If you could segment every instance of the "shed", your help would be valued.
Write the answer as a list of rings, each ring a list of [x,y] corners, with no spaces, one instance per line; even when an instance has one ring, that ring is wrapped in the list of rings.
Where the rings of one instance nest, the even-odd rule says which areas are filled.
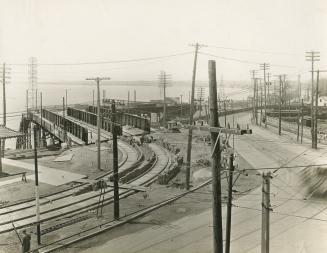
[[[20,137],[23,136],[24,136],[24,134],[6,127],[7,126],[0,125],[0,174],[2,171],[2,141],[7,139]]]

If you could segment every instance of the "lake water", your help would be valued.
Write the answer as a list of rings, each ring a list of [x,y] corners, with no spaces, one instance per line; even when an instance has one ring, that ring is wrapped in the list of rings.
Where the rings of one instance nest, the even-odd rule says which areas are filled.
[[[96,88],[95,84],[46,84],[38,83],[38,92],[42,92],[43,96],[43,105],[62,105],[62,99],[67,89],[68,99],[68,104],[92,102],[93,92]],[[148,83],[145,85],[140,82],[130,82],[126,85],[121,84],[117,85],[101,85],[100,89],[105,91],[107,98],[123,99],[127,101],[128,91],[130,91],[130,100],[134,99],[134,90],[136,90],[137,101],[148,101],[151,99],[158,99],[162,97],[162,93],[159,88],[157,83]],[[7,104],[7,126],[18,131],[22,111],[26,111],[26,94],[27,84],[9,84],[6,86]],[[181,85],[175,84],[166,89],[166,93],[168,97],[178,97],[183,96],[183,101],[188,103],[189,97],[189,92],[191,89],[191,82],[188,86],[185,82]],[[242,89],[225,87],[225,93],[230,98],[236,100],[246,99],[249,94],[249,91]],[[13,141],[8,141],[7,147],[14,148]],[[1,99],[1,121],[2,123],[2,97]],[[40,103],[40,96],[38,96],[38,106]],[[194,92],[196,97],[197,88]],[[208,96],[207,91],[205,96]]]

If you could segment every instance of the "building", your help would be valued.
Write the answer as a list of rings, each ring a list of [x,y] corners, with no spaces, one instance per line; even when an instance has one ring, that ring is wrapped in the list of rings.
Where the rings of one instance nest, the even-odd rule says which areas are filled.
[[[318,107],[327,107],[327,96],[319,96],[318,99]]]

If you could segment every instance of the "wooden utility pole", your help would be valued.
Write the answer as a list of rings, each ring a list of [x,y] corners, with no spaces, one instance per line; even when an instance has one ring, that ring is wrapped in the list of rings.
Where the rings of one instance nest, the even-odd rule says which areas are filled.
[[[224,126],[226,129],[227,125],[227,119],[226,104],[226,100],[223,101],[224,107]]]
[[[103,97],[102,95],[103,99],[103,101],[102,99],[103,103],[106,97],[106,90],[104,88],[102,91],[103,95],[102,93]]]
[[[258,84],[257,80],[259,79],[255,78],[254,81],[256,98],[255,101],[255,122],[257,126],[258,124],[258,104],[259,106],[258,102],[259,104],[258,88]]]
[[[279,81],[280,85],[279,92],[279,119],[278,132],[280,136],[281,134],[281,115],[282,99],[282,77],[283,76],[279,75]]]
[[[319,70],[317,70],[317,78],[316,85],[315,102],[315,106],[314,119],[315,121],[314,126],[314,130],[315,144],[314,148],[317,149],[318,141],[318,105],[319,89]]]
[[[270,69],[269,68],[269,64],[267,63],[262,63],[264,64],[260,64],[261,69],[263,70],[264,76],[263,81],[264,79],[264,112],[265,126],[267,129],[267,122],[266,118],[267,114],[267,103],[266,99],[267,101],[266,87],[267,83],[266,85],[266,70]]]
[[[304,108],[302,107],[304,107],[303,102],[303,97],[301,100],[301,145],[303,141],[303,128],[304,124],[303,119],[304,121],[304,116],[303,112]]]
[[[105,80],[110,80],[110,78],[108,77],[97,77],[93,78],[86,78],[86,80],[89,80],[96,81],[97,87],[97,136],[98,134],[97,143],[97,166],[98,170],[102,170],[101,167],[101,125],[100,106],[100,81]]]
[[[232,202],[233,194],[232,196],[233,190],[233,183],[234,163],[234,155],[232,152],[229,157],[229,171],[228,190],[227,208],[226,227],[226,238],[225,249],[225,253],[230,253],[230,244],[231,230],[231,226],[232,206]]]
[[[127,111],[129,114],[130,110],[130,91],[128,91],[128,96],[127,107]]]
[[[188,94],[188,101],[190,105],[191,103],[191,91],[189,91]]]
[[[164,71],[164,78],[163,76],[164,80],[163,79],[164,84],[163,82],[164,88],[163,86],[164,94],[164,127],[168,126],[167,125],[167,116],[166,101],[166,75]]]
[[[297,141],[299,141],[300,129],[300,122],[301,120],[300,111],[299,109],[297,116]]]
[[[262,123],[263,115],[262,116],[263,112],[262,108],[263,109],[262,107],[263,101],[262,102],[263,98],[262,85],[261,78],[260,81],[260,127]]]
[[[66,110],[68,106],[68,92],[66,88],[65,93],[65,100]]]
[[[40,116],[41,122],[40,127],[41,125],[40,129],[41,133],[41,147],[47,146],[46,145],[46,143],[44,143],[45,138],[43,128],[43,112],[42,114],[43,106],[43,96],[41,91],[40,94]]]
[[[262,231],[261,238],[261,253],[269,253],[270,235],[270,229],[269,225],[270,221],[270,209],[271,211],[270,202],[270,184],[271,174],[269,171],[267,174],[263,172],[262,178],[263,176],[262,193],[262,226],[261,233]]]
[[[253,110],[253,119],[257,121],[256,110],[256,80],[255,73],[256,75],[256,70],[251,70],[250,72],[252,75],[251,79],[253,80],[253,98],[252,102]]]
[[[270,87],[272,83],[270,82],[270,78],[271,74],[269,73],[267,73],[267,86],[268,90],[267,99],[268,102],[267,103],[269,108],[271,105],[271,100],[270,91]]]
[[[300,82],[301,76],[299,73],[298,78],[298,92],[299,102],[301,102],[302,93],[301,95],[302,92],[301,81]]]
[[[43,126],[43,112],[42,114],[43,106],[43,96],[41,91],[40,93],[40,111],[41,125],[41,129]]]
[[[195,86],[196,73],[197,61],[197,57],[199,48],[203,46],[198,43],[194,44],[196,45],[191,45],[195,47],[194,62],[193,66],[192,83],[191,97],[190,110],[190,115],[189,122],[190,126],[188,136],[187,156],[186,167],[186,190],[190,190],[190,181],[191,161],[191,157],[192,141],[193,121],[194,98]]]
[[[209,118],[208,114],[208,110],[207,106],[208,108],[207,104],[205,104],[205,108],[206,120],[207,124],[209,124]]]
[[[64,120],[63,125],[62,128],[63,126],[64,134],[64,142],[68,143],[67,142],[67,138],[66,125],[66,121]],[[65,110],[66,112],[65,105],[65,97],[62,97],[63,109],[63,120],[64,118],[65,120]]]
[[[118,147],[117,143],[116,118],[116,114],[115,101],[113,101],[112,106],[112,125],[111,130],[112,128],[113,146],[113,175],[114,183],[113,181],[114,187],[114,220],[118,220],[120,216],[119,211],[119,188],[118,181],[119,183],[118,163]]]
[[[166,127],[167,127],[167,116],[166,99],[166,89],[168,76],[167,76],[165,71],[161,71],[161,72],[159,76],[159,85],[163,87],[163,103],[164,101],[163,110],[163,126]]]
[[[232,118],[232,127],[234,128],[235,121],[234,112],[233,113],[234,108],[233,104],[233,100],[231,98],[231,104]],[[234,151],[234,134],[232,137],[232,145]]]
[[[317,148],[316,143],[315,137],[315,133],[314,128],[315,130],[314,122],[315,124],[314,115],[314,102],[313,104],[314,96],[314,62],[320,60],[320,52],[310,51],[311,52],[306,52],[306,56],[305,54],[306,61],[311,61],[311,102],[311,128],[312,144],[312,148]]]
[[[6,111],[6,85],[8,82],[7,78],[8,79],[10,79],[10,74],[9,70],[11,70],[7,68],[5,63],[3,63],[2,72],[2,78],[3,96],[3,125],[6,126],[6,116],[7,118]],[[5,139],[3,139],[0,146],[1,148],[1,157],[4,157],[5,149]]]
[[[221,192],[221,162],[220,141],[220,137],[218,133],[211,132],[212,154],[212,181],[213,203],[213,250],[214,253],[223,253],[222,219]],[[216,72],[216,68],[215,61],[210,60],[209,63],[209,85],[210,107],[210,127],[219,127],[218,113],[217,102],[217,91]]]
[[[34,127],[34,154],[35,172],[35,190],[36,208],[36,217],[37,235],[37,241],[39,246],[41,243],[41,238],[40,219],[40,209],[39,196],[38,177],[38,166],[37,147],[37,135],[38,129],[36,125]]]
[[[182,118],[182,99],[183,95],[180,95],[180,106],[181,104],[180,111],[180,118]]]
[[[37,99],[38,95],[38,91],[36,88],[35,93],[35,109],[37,112],[38,106],[37,107],[38,102]]]

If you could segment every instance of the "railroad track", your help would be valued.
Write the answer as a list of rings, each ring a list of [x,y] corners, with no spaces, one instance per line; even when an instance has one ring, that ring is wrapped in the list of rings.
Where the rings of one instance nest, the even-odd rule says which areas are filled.
[[[92,191],[76,196],[72,196],[72,192],[67,196],[57,199],[54,203],[48,201],[41,206],[41,223],[51,220],[64,217],[66,215],[79,215],[97,208],[98,202],[99,192]],[[30,226],[35,223],[35,215],[34,204],[27,203],[28,207],[22,209],[22,206],[17,210],[13,210],[6,208],[2,208],[0,215],[1,222],[0,223],[0,233],[4,233],[13,230],[12,222],[14,222],[16,228],[20,228]],[[147,173],[135,180],[132,180],[135,185],[148,185],[154,181],[159,173],[168,165],[170,161],[167,152],[156,144],[149,144],[157,156],[157,160]],[[113,196],[113,190],[106,192],[106,194],[102,205],[106,205],[112,202]],[[121,197],[125,197],[136,192],[134,190],[126,190],[120,189],[119,193]],[[22,205],[26,205],[26,203],[22,203]]]
[[[131,222],[134,220],[139,218],[149,213],[174,202],[188,194],[198,190],[212,182],[210,179],[195,187],[190,190],[150,206],[129,214],[125,216],[120,218],[120,220],[116,220],[105,222],[99,225],[95,226],[83,231],[78,231],[78,233],[69,236],[40,247],[37,249],[39,253],[47,253],[59,251],[59,250],[71,245],[90,238],[118,227]]]
[[[18,228],[30,225],[35,222],[35,215],[34,211],[35,205],[35,199],[29,199],[21,202],[10,204],[0,207],[0,233],[7,232],[13,230],[12,223],[14,222]],[[53,218],[60,217],[62,214],[61,210],[77,203],[83,200],[83,195],[87,200],[93,197],[83,193],[82,195],[73,197],[74,193],[88,184],[84,183],[69,189],[63,190],[43,196],[40,199],[41,210],[43,209],[42,214],[45,220],[49,220],[51,214],[53,214]],[[129,168],[134,165],[139,163],[142,156],[142,154],[124,142],[120,141],[119,144],[121,150],[123,150],[123,158],[119,165],[119,170],[124,170]],[[111,175],[112,171],[109,171],[94,179],[99,179]],[[72,199],[75,201],[67,202],[67,199]],[[96,196],[100,195],[97,192],[93,192]],[[59,205],[54,208],[54,204]]]

